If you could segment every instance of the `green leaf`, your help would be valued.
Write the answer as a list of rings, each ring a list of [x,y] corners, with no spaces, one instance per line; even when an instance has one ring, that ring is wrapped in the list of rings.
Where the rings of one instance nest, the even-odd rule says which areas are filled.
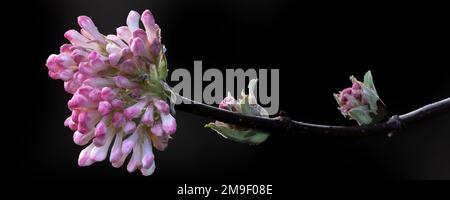
[[[159,61],[158,72],[159,80],[166,80],[166,79],[168,75],[168,73],[167,60],[164,53],[161,53],[161,56]]]
[[[376,89],[374,84],[372,75],[370,70],[367,72],[366,73],[364,77],[364,85],[369,88],[373,90],[375,93],[376,94],[377,94]]]
[[[205,127],[210,128],[212,129],[225,138],[236,142],[244,143],[248,144],[255,145],[259,144],[263,142],[269,137],[269,133],[253,129],[239,130],[237,128],[233,128],[224,123],[217,122],[215,123],[210,123],[205,125]]]
[[[359,106],[361,107],[357,107],[350,110],[349,113],[350,117],[358,122],[359,125],[369,125],[373,123],[373,121],[370,115],[369,114],[366,106]]]

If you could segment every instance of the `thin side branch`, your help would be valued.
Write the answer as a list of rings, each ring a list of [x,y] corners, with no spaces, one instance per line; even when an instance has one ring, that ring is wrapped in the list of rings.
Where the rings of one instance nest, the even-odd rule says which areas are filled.
[[[385,122],[369,126],[341,126],[321,125],[295,121],[286,116],[280,116],[273,118],[265,118],[261,117],[244,115],[242,114],[220,109],[216,107],[196,102],[190,99],[181,96],[177,96],[185,102],[189,102],[189,104],[180,104],[175,107],[178,110],[209,118],[227,123],[263,130],[272,133],[290,133],[310,135],[322,135],[345,136],[362,136],[378,134],[387,134],[399,131],[403,128],[418,121],[431,117],[450,112],[450,98],[445,99],[428,105],[408,113],[401,115],[394,115]]]

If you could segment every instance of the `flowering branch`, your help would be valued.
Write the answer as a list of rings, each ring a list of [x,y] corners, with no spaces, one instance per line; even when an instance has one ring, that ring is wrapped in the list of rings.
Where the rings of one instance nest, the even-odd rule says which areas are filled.
[[[450,98],[439,101],[402,115],[394,115],[384,122],[372,125],[354,126],[339,126],[312,124],[293,120],[284,114],[274,118],[267,118],[263,117],[246,115],[239,113],[233,112],[197,102],[181,96],[177,96],[185,102],[189,102],[191,104],[181,104],[176,106],[176,109],[182,111],[217,120],[227,123],[263,130],[272,133],[286,133],[293,134],[316,135],[350,136],[365,136],[379,134],[387,134],[399,131],[409,125],[422,120],[442,114],[450,112]]]
[[[292,120],[284,114],[275,118],[269,118],[266,110],[257,104],[255,93],[256,89],[256,79],[250,81],[248,95],[242,94],[243,98],[238,100],[229,95],[221,102],[218,108],[192,101],[173,92],[166,82],[168,71],[164,45],[161,42],[161,30],[149,10],[145,10],[141,15],[135,11],[130,11],[125,26],[118,27],[115,34],[103,35],[88,16],[79,16],[78,21],[81,31],[69,30],[63,35],[71,43],[62,45],[58,54],[51,54],[46,61],[49,77],[64,81],[64,89],[73,96],[68,102],[68,107],[72,112],[63,124],[73,130],[73,143],[86,147],[79,153],[78,166],[88,166],[106,160],[108,156],[113,167],[121,167],[128,161],[126,167],[129,172],[139,171],[146,176],[152,175],[156,167],[153,149],[164,151],[177,128],[176,119],[171,115],[176,97],[192,104],[182,104],[175,107],[180,110],[216,119],[218,121],[205,125],[229,139],[250,144],[258,144],[266,140],[271,133],[280,133],[329,134],[341,136],[364,135],[397,131],[411,123],[450,110],[450,98],[441,101],[404,115],[391,117],[388,121],[380,123],[386,115],[385,106],[378,95],[369,72],[365,75],[363,83],[351,76],[352,86],[334,95],[339,105],[339,109],[345,117],[357,121],[360,126],[356,127],[328,126],[304,123]],[[142,21],[143,29],[139,27]]]

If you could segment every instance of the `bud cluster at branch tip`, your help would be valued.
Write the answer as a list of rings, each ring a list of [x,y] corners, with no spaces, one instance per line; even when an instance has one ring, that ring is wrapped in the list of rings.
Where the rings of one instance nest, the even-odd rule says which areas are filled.
[[[258,105],[255,93],[256,93],[257,79],[251,79],[248,86],[249,92],[248,96],[242,91],[241,93],[242,99],[237,100],[229,93],[222,101],[219,105],[219,108],[222,109],[247,115],[262,117],[269,117],[267,112],[262,106]],[[224,123],[219,121],[215,121],[214,123],[210,123],[205,125],[205,127],[208,127],[214,130],[225,138],[238,142],[250,144],[259,144],[265,141],[269,137],[269,133],[259,130],[251,128],[238,126],[236,125]]]
[[[364,77],[364,82],[358,81],[355,77],[351,76],[350,79],[352,83],[352,86],[343,90],[338,93],[340,94],[334,94],[335,99],[339,105],[339,109],[342,114],[347,118],[354,120],[360,125],[371,125],[379,122],[383,120],[386,116],[386,107],[379,97],[373,82],[372,74],[369,70]]]

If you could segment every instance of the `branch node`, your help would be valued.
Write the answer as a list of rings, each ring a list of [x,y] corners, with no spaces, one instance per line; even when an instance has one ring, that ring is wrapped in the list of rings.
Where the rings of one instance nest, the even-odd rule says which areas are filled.
[[[291,131],[292,125],[292,121],[290,117],[288,117],[284,112],[283,115],[278,116],[277,118],[280,120],[281,126],[282,131],[287,134],[288,133]]]
[[[388,137],[392,137],[393,135],[394,134],[400,132],[404,127],[404,125],[401,118],[397,115],[392,115],[394,116],[390,117],[387,123],[391,125],[391,130],[390,132],[389,130]]]

